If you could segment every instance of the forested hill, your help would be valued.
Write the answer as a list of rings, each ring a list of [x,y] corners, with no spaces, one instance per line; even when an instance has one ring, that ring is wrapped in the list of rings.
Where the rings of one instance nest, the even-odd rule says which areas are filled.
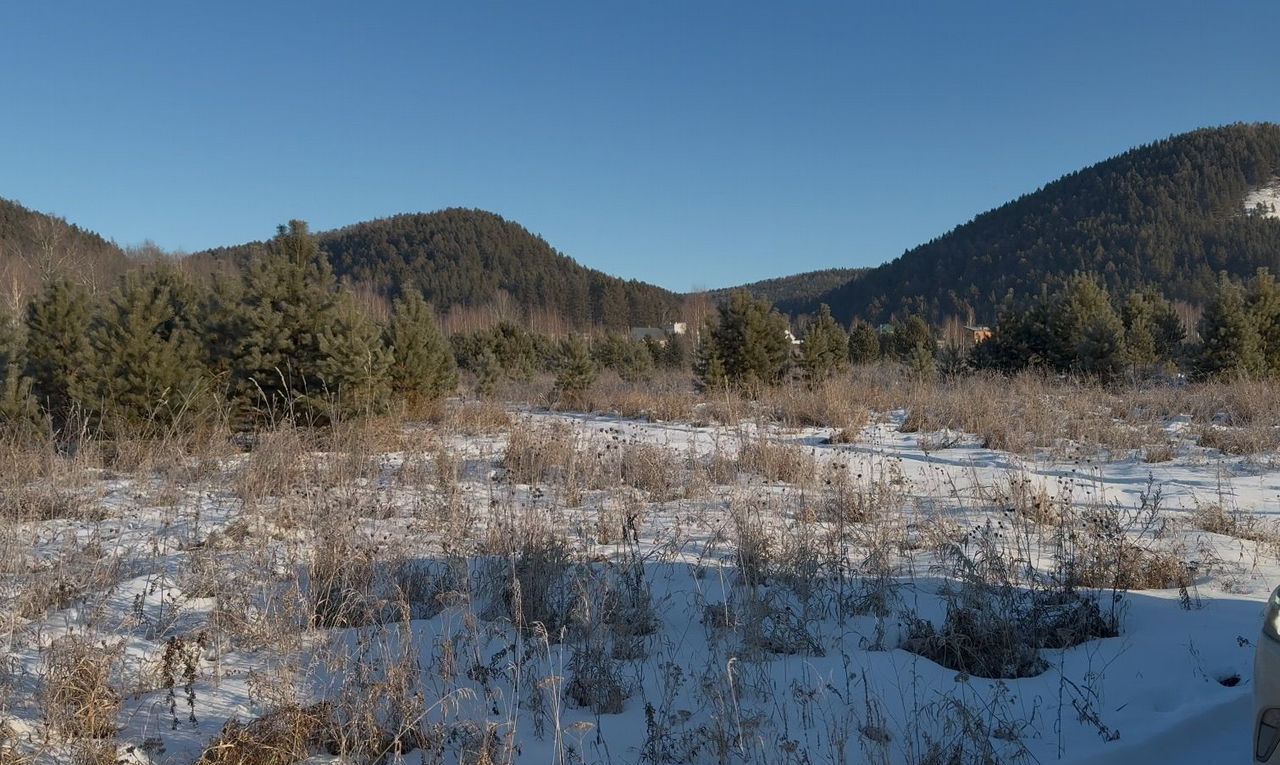
[[[990,321],[1006,294],[1021,299],[1055,285],[1076,271],[1096,271],[1116,295],[1141,285],[1154,285],[1169,297],[1201,303],[1208,299],[1218,270],[1244,276],[1263,266],[1280,273],[1280,220],[1245,211],[1246,196],[1280,176],[1280,126],[1272,124],[1241,124],[1189,132],[1138,148],[1069,175],[989,212],[813,300],[781,304],[790,313],[809,311],[817,302],[826,302],[843,322],[857,315],[877,322],[895,313],[924,312],[936,320],[974,310],[979,321]]]
[[[832,268],[767,279],[739,286],[709,291],[710,296],[717,300],[725,298],[734,290],[743,289],[755,296],[777,304],[781,303],[799,305],[814,301],[818,297],[857,278],[868,270],[864,268]]]
[[[583,266],[552,248],[546,241],[513,222],[484,211],[454,208],[430,213],[401,215],[357,224],[318,234],[318,242],[339,277],[370,286],[377,292],[394,298],[404,288],[417,288],[441,311],[456,305],[483,306],[498,300],[503,293],[521,310],[550,312],[577,328],[598,325],[621,330],[634,325],[653,325],[673,315],[681,299],[675,294],[645,282],[623,280]],[[263,245],[257,243],[212,251],[205,255],[242,262]]]
[[[104,286],[129,267],[128,259],[120,247],[96,234],[69,223],[61,218],[28,209],[13,201],[0,198],[0,285],[6,293],[17,291],[17,297],[34,292],[46,276],[59,273],[68,274],[91,286]]]

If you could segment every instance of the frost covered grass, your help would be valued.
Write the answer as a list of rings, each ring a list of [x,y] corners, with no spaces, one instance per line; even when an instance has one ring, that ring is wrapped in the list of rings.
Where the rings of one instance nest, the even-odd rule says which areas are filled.
[[[628,399],[634,419],[452,402],[423,422],[342,424],[325,431],[285,428],[230,440],[204,436],[109,448],[10,442],[0,452],[0,634],[0,762],[266,763],[749,762],[955,763],[1081,761],[1152,741],[1176,721],[1188,730],[1247,699],[1248,689],[1228,680],[1248,675],[1258,604],[1280,576],[1273,506],[1280,483],[1265,454],[1236,455],[1197,443],[1197,427],[1268,428],[1267,391],[1243,385],[1210,416],[1202,391],[1175,391],[1173,405],[1145,392],[1097,391],[1027,377],[1003,388],[980,380],[898,390],[873,383],[864,369],[847,386],[774,392],[759,400],[661,390],[654,400]],[[1142,461],[1154,443],[1170,445],[1166,460]]]

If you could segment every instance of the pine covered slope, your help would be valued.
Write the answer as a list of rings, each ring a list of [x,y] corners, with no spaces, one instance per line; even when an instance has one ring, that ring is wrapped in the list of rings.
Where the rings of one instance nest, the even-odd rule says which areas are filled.
[[[923,312],[935,319],[974,312],[978,320],[990,320],[1007,295],[1019,300],[1056,285],[1076,271],[1096,271],[1115,294],[1151,284],[1170,297],[1202,303],[1212,294],[1216,272],[1223,270],[1242,277],[1263,266],[1280,273],[1280,220],[1245,211],[1249,192],[1269,185],[1280,172],[1280,126],[1272,124],[1239,124],[1187,133],[1146,145],[1073,173],[991,211],[815,299],[782,302],[780,307],[793,313],[810,312],[818,302],[826,302],[843,322],[857,316],[876,321],[907,312]]]
[[[639,281],[621,279],[582,266],[518,224],[486,211],[455,208],[425,214],[407,214],[361,223],[318,234],[319,246],[328,256],[337,277],[368,285],[383,296],[396,297],[406,288],[418,288],[439,311],[456,305],[483,306],[505,293],[524,311],[551,311],[572,325],[581,327],[596,324],[621,330],[633,325],[652,325],[671,315],[681,298],[667,290]],[[263,246],[259,243],[210,251],[202,256],[243,263]]]
[[[743,289],[756,297],[765,299],[776,304],[788,304],[799,305],[815,301],[818,297],[859,277],[869,270],[865,268],[833,268],[813,271],[787,276],[766,279],[739,286],[710,291],[711,298],[719,300],[725,298],[734,290]]]

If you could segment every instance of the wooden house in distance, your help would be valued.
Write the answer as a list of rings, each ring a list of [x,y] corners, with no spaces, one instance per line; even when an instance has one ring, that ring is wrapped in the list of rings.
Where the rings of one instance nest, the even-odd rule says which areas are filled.
[[[982,325],[965,325],[964,329],[970,333],[971,341],[973,345],[977,345],[991,338],[992,332],[988,326]]]
[[[630,331],[630,338],[634,341],[650,341],[662,346],[666,345],[670,337],[677,335],[684,336],[688,333],[687,322],[673,322],[660,327],[632,327]]]

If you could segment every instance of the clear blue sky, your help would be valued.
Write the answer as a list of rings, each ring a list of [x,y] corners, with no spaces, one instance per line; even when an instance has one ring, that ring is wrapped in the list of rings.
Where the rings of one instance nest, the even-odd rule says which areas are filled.
[[[1274,2],[755,3],[751,2],[361,2],[49,2],[10,6],[0,24],[0,142],[5,150],[0,195],[55,213],[126,245],[148,240],[186,251],[268,237],[281,221],[298,216],[319,230],[390,214],[461,206],[486,208],[523,224],[584,264],[679,290],[714,287],[817,268],[876,264],[1066,172],[1139,144],[1196,127],[1238,121],[1280,121],[1280,3]]]

